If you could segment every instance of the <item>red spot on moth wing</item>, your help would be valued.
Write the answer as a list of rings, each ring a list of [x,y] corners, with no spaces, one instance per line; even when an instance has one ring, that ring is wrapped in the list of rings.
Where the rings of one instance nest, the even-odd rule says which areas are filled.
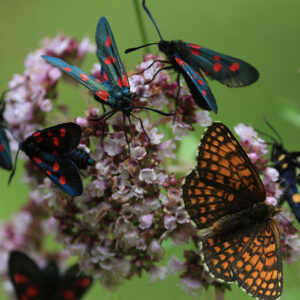
[[[239,70],[240,66],[239,63],[236,62],[234,63],[230,66],[230,70],[234,72],[237,72],[235,71]]]
[[[43,137],[35,137],[35,141],[38,143],[40,143],[44,140]]]
[[[200,55],[200,50],[192,48],[189,50],[195,55]]]
[[[100,79],[97,78],[96,81],[100,83],[101,83]]]
[[[60,143],[58,138],[57,137],[53,137],[53,143],[55,146],[59,146]]]
[[[111,64],[116,61],[116,59],[111,57],[112,56],[108,56],[104,61],[104,63],[108,65]]]
[[[60,130],[60,136],[63,137],[66,135],[66,129],[62,128]]]
[[[202,90],[202,93],[205,97],[207,94],[205,90]]]
[[[53,166],[53,170],[54,172],[58,172],[60,168],[60,167],[59,163],[55,162]]]
[[[184,65],[184,62],[180,59],[177,57],[175,57],[175,59],[179,65]]]
[[[34,137],[38,137],[41,133],[39,130],[37,133],[36,131],[33,135]]]
[[[100,98],[105,101],[107,101],[109,97],[109,95],[106,91],[102,90],[100,90],[96,92],[96,95]]]
[[[222,64],[218,62],[213,65],[213,69],[215,72],[219,72],[222,68]]]
[[[220,56],[219,55],[215,55],[214,58],[215,60],[219,61],[220,60]]]
[[[86,74],[82,74],[78,75],[80,76],[82,81],[87,81],[88,77]]]
[[[67,67],[63,67],[62,69],[68,72],[71,72],[71,68]]]
[[[27,282],[27,277],[22,274],[18,273],[17,273],[15,274],[14,275],[14,281],[19,284],[22,284]]]
[[[65,185],[66,183],[66,178],[64,176],[60,176],[59,181],[59,182],[61,185]]]
[[[38,294],[38,290],[37,288],[33,286],[29,286],[28,288],[27,286],[26,293],[30,298],[36,297]]]
[[[198,79],[198,83],[201,85],[205,84],[204,83],[201,79]]]
[[[126,74],[123,74],[122,77],[122,81],[124,86],[129,87],[129,84]]]
[[[64,298],[70,300],[76,299],[75,298],[75,296],[73,291],[69,289],[67,291],[66,289],[63,293]]]
[[[117,82],[118,86],[122,88],[123,86],[123,85],[121,77],[119,77]]]
[[[2,143],[0,143],[0,152],[4,152],[5,151],[4,147]]]
[[[109,36],[108,34],[107,39],[105,43],[105,46],[108,47],[110,47],[112,43],[110,35]]]
[[[201,75],[201,74],[196,71],[195,71],[197,75],[201,78],[203,78]]]
[[[42,162],[42,161],[39,157],[35,156],[34,155],[33,159],[36,163],[41,164]]]
[[[85,288],[86,288],[91,284],[91,280],[88,278],[82,278],[77,281],[78,286]]]
[[[194,44],[190,43],[190,45],[189,43],[190,47],[198,49],[202,48],[201,47],[201,46]]]
[[[49,170],[46,170],[46,172],[50,177],[52,174],[53,173]]]
[[[52,136],[53,132],[52,134],[52,131],[48,130],[47,134],[48,136]]]

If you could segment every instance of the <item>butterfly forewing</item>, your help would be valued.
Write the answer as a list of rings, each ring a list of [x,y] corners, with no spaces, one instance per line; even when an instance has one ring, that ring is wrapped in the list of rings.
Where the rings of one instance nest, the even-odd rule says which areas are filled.
[[[259,73],[253,66],[246,62],[237,58],[232,57],[209,49],[202,46],[197,45],[189,43],[186,43],[186,45],[189,49],[191,54],[190,60],[193,68],[200,68],[205,71],[208,75],[210,77],[217,80],[223,84],[229,87],[240,87],[249,85],[256,81],[259,77]]]
[[[109,84],[100,81],[95,78],[87,73],[83,71],[79,68],[75,66],[69,64],[63,60],[59,58],[48,56],[43,55],[42,57],[48,62],[50,63],[82,84],[86,87],[95,95],[100,99],[105,102],[109,101],[109,92],[111,88]]]
[[[111,30],[109,25],[105,17],[101,17],[98,23],[96,32],[97,54],[99,60],[101,64],[102,68],[115,88],[119,87],[129,92],[129,84],[127,74],[125,70],[119,55],[115,41]]]
[[[243,197],[244,201],[253,202],[263,202],[265,199],[265,189],[259,177],[250,160],[245,152],[228,128],[223,124],[219,122],[214,122],[207,130],[204,135],[201,142],[197,159],[198,163],[197,169],[200,177],[203,180],[207,183],[218,187],[219,186],[230,191],[239,193]]]
[[[278,299],[282,292],[283,279],[281,251],[279,232],[278,228],[274,220],[270,218],[259,225],[258,231],[252,238],[241,254],[236,257],[232,265],[232,272],[237,281],[238,285],[244,289],[251,295],[260,299]]]
[[[66,272],[62,277],[59,283],[59,285],[56,298],[54,299],[68,300],[72,299],[77,300],[79,300],[87,291],[90,287],[92,283],[92,281],[91,277],[87,276],[84,275],[80,273],[78,265],[74,265],[66,271]]]
[[[9,142],[4,128],[0,128],[0,166],[5,169],[7,170],[11,170],[12,168],[12,163],[10,151]]]
[[[40,269],[33,260],[28,257],[24,254],[18,251],[11,251],[9,258],[9,273],[10,279],[14,287],[15,293],[17,296],[18,300],[22,300],[26,299],[31,300],[48,300],[44,294],[42,273]]]
[[[183,75],[185,79],[195,101],[202,109],[212,110],[217,113],[218,108],[214,97],[207,83],[201,74],[197,72],[188,64],[186,62],[176,55],[175,56],[175,61],[180,67],[183,71]]]

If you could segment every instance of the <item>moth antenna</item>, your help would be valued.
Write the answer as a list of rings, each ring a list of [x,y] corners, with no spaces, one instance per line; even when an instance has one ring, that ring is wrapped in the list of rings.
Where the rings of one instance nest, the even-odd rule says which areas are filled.
[[[278,138],[281,144],[283,144],[283,142],[280,135],[279,135],[278,131],[275,130],[275,129],[265,117],[264,118],[264,119],[266,123],[273,132]]]
[[[127,54],[134,51],[138,50],[138,49],[153,45],[157,45],[158,44],[156,41],[155,43],[151,43],[145,44],[141,46],[130,48],[129,48],[125,50],[125,54]]]
[[[144,9],[152,21],[158,33],[161,40],[163,40],[162,36],[155,21],[154,22],[154,17],[153,19],[152,15],[147,7],[146,8],[145,0],[143,0],[143,3],[142,4]]]
[[[9,186],[10,184],[12,179],[15,173],[17,165],[17,160],[20,150],[21,150],[20,147],[19,147],[15,157],[14,166],[9,178],[8,183]]]
[[[255,128],[255,130],[256,132],[269,138],[274,142],[272,143],[268,142],[265,144],[269,145],[273,145],[273,143],[278,143],[278,142],[274,137],[269,134],[265,132]]]

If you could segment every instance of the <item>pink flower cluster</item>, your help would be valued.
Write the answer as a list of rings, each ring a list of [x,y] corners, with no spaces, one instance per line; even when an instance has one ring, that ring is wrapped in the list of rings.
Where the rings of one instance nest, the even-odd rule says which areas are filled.
[[[208,111],[199,110],[187,89],[182,86],[179,97],[176,118],[156,116],[151,112],[135,112],[142,120],[145,133],[138,118],[134,118],[125,127],[128,137],[128,144],[124,132],[122,114],[117,114],[106,122],[90,121],[101,113],[96,101],[89,107],[83,116],[79,116],[74,120],[82,129],[81,147],[90,153],[96,164],[84,171],[84,192],[82,196],[72,198],[58,189],[29,161],[26,165],[25,181],[31,189],[28,205],[17,214],[11,222],[1,224],[0,229],[1,275],[5,275],[8,253],[13,249],[25,250],[34,256],[41,251],[45,251],[43,241],[49,233],[54,235],[56,240],[61,243],[70,255],[76,255],[82,271],[97,278],[107,288],[111,288],[136,275],[141,275],[144,271],[149,273],[151,280],[164,279],[166,275],[180,272],[181,284],[188,294],[196,296],[211,284],[223,291],[226,287],[212,280],[203,269],[197,247],[198,238],[196,229],[192,224],[184,208],[181,192],[182,179],[166,171],[166,165],[177,164],[176,153],[181,139],[192,132],[197,125],[204,127],[210,125],[212,121]],[[71,61],[81,61],[87,51],[93,50],[87,39],[79,43],[71,38],[60,35],[52,40],[44,40],[43,47],[30,54],[25,61],[26,70],[23,75],[15,75],[10,84],[11,92],[7,95],[5,117],[8,125],[17,137],[22,139],[37,129],[44,128],[51,114],[51,120],[69,121],[65,108],[55,104],[54,98],[58,98],[55,85],[63,77],[60,71],[40,58],[41,54],[53,55]],[[174,111],[177,91],[177,81],[172,81],[169,72],[162,71],[152,80],[153,76],[162,65],[158,62],[143,72],[157,57],[150,54],[145,56],[142,63],[129,76],[130,87],[134,106],[146,106],[167,111]],[[258,171],[263,176],[269,203],[276,204],[281,192],[277,182],[278,174],[274,169],[267,167],[268,162],[266,144],[250,126],[240,124],[235,128],[241,139],[241,144],[247,152]],[[193,241],[195,248],[184,252],[184,262],[173,256],[166,268],[160,265],[165,253],[163,241],[169,241],[177,245],[186,245]],[[290,262],[299,255],[299,238],[279,220],[284,229],[283,244],[284,255]],[[100,75],[100,66],[96,64],[91,72],[96,77]],[[57,255],[62,264],[66,253]],[[170,127],[172,132],[165,129]]]

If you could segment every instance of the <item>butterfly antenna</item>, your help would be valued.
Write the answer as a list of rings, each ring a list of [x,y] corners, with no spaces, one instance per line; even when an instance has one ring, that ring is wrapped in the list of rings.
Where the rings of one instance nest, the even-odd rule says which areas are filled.
[[[275,130],[275,129],[265,117],[264,119],[266,123],[273,132],[278,138],[281,144],[283,144],[283,142],[280,135],[279,135],[278,131]]]
[[[9,178],[8,183],[9,186],[10,184],[12,179],[16,171],[17,163],[17,159],[20,151],[20,147],[19,147],[17,152],[15,158],[14,166]]]
[[[163,40],[162,36],[155,21],[154,20],[154,19],[148,8],[146,7],[145,0],[143,0],[143,3],[142,4],[144,9],[152,21],[158,33],[161,40]]]
[[[134,51],[138,50],[138,49],[153,45],[157,45],[159,43],[147,43],[149,44],[145,44],[141,46],[130,48],[129,48],[125,50],[125,54],[127,54]]]

